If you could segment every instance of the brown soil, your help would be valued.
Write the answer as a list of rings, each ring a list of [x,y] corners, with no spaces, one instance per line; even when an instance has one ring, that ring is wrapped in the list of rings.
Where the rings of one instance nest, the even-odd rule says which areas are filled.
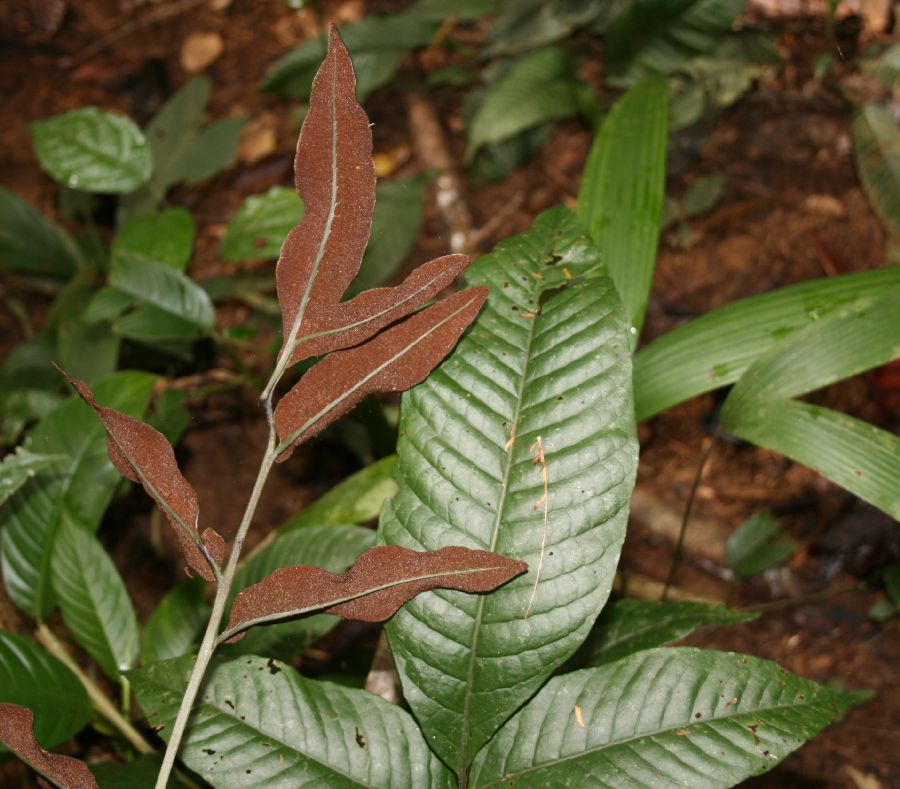
[[[900,787],[900,685],[897,668],[897,620],[879,626],[866,613],[884,592],[855,587],[868,573],[900,555],[896,527],[805,468],[749,445],[718,442],[705,468],[693,512],[720,541],[746,517],[764,508],[772,508],[801,549],[787,567],[730,590],[710,559],[688,553],[674,582],[685,593],[769,608],[753,623],[693,637],[690,642],[774,658],[793,672],[848,689],[869,688],[874,696],[762,779],[747,784],[768,787]],[[849,132],[850,108],[832,87],[812,80],[811,61],[825,44],[820,22],[797,20],[782,39],[788,65],[720,117],[689,163],[670,179],[669,192],[677,196],[702,175],[721,173],[727,178],[723,196],[712,212],[689,223],[690,239],[673,229],[664,235],[644,335],[647,341],[704,312],[739,298],[803,280],[884,266],[885,233],[861,192],[853,167]],[[218,33],[224,44],[223,54],[204,70],[214,82],[209,118],[243,115],[275,131],[276,149],[255,163],[242,162],[212,182],[171,192],[170,202],[187,206],[198,224],[197,249],[190,271],[199,280],[239,268],[217,258],[224,226],[244,198],[277,183],[289,184],[297,128],[290,103],[257,90],[271,62],[313,34],[322,21],[291,11],[285,3],[83,0],[70,3],[60,31],[52,34],[35,26],[27,3],[0,11],[0,80],[6,119],[0,132],[0,167],[4,184],[51,216],[55,213],[56,186],[41,173],[33,153],[27,123],[88,103],[123,111],[144,124],[166,96],[188,79],[178,57],[183,43],[193,32]],[[252,484],[265,426],[251,391],[230,390],[193,403],[193,420],[178,451],[185,472],[198,491],[205,519],[229,537]],[[536,212],[559,202],[572,203],[592,135],[583,123],[561,123],[551,140],[532,160],[499,183],[468,191],[474,229],[489,227],[479,243],[481,251],[529,225]],[[705,395],[643,424],[639,487],[661,511],[680,518],[715,419],[716,399]],[[117,503],[103,529],[127,578],[142,620],[179,573],[173,562],[153,558],[151,508],[138,493]],[[273,475],[258,519],[261,536],[355,468],[353,458],[334,441],[297,453]],[[406,108],[399,90],[422,82],[423,60],[409,57],[395,86],[376,93],[366,105],[374,124],[375,152],[387,153],[410,144]],[[894,429],[898,422],[896,389],[886,391],[871,374],[820,393],[821,402]],[[669,570],[673,538],[636,519],[625,547],[624,578],[662,580]],[[451,153],[462,162],[461,89],[443,88],[427,92],[449,133]],[[445,253],[448,232],[432,199],[412,260]],[[394,11],[405,3],[330,0],[315,4],[326,20],[350,21],[373,9]],[[0,315],[4,352],[23,337],[19,322],[4,310]],[[246,363],[261,372],[269,363],[266,334]],[[48,303],[40,294],[23,294],[32,316],[43,316]],[[234,306],[222,310],[222,325],[246,321],[248,309]],[[125,23],[152,17],[157,20],[123,36]],[[477,40],[484,31],[477,28],[464,34]],[[414,158],[400,172],[420,169]],[[375,634],[362,630],[370,647]],[[1,280],[8,291],[20,283]]]

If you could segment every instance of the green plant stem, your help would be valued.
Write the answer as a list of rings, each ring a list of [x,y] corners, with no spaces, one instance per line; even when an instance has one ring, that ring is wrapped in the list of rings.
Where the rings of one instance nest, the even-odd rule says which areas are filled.
[[[76,676],[83,686],[94,707],[139,753],[146,754],[154,753],[154,748],[132,725],[127,719],[122,716],[116,707],[97,685],[82,670],[53,632],[41,621],[37,627],[35,635],[37,641],[45,647],[47,651],[63,663]]]

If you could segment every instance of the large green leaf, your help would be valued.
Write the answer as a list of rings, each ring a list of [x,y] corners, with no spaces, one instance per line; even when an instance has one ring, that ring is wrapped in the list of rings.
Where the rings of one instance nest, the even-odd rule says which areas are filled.
[[[121,194],[133,192],[144,184],[150,177],[154,162],[151,148],[140,129],[126,116],[93,107],[78,108],[32,124],[30,128],[37,156],[43,169],[62,185],[82,191]]]
[[[311,565],[321,567],[332,573],[341,573],[348,569],[358,556],[374,544],[376,534],[373,530],[351,525],[324,525],[311,527],[282,536],[249,560],[236,575],[229,603],[242,590],[258,582],[280,568],[298,565]],[[340,622],[337,617],[325,614],[316,614],[295,621],[253,628],[236,644],[226,647],[230,651],[245,654],[259,654],[292,661]]]
[[[111,258],[115,259],[125,253],[126,257],[132,255],[163,263],[179,271],[184,271],[192,255],[195,236],[194,220],[186,209],[179,207],[172,207],[161,212],[144,215],[133,219],[118,232],[113,240],[110,251]]]
[[[467,336],[425,382],[403,396],[396,476],[400,490],[381,512],[380,541],[428,551],[448,544],[486,549],[530,563],[530,572],[489,595],[472,597],[452,592],[421,594],[403,608],[387,627],[407,698],[436,753],[460,772],[500,725],[581,644],[608,596],[623,537],[636,463],[628,336],[612,282],[598,273],[599,256],[568,209],[557,208],[540,215],[529,233],[508,239],[470,268],[466,282],[490,287],[489,301]],[[542,447],[545,464],[533,462]]]
[[[120,673],[134,667],[138,652],[138,632],[135,612],[121,577],[100,541],[90,532],[70,522],[62,522],[56,536],[51,563],[52,583],[66,626],[78,642],[94,659],[110,678],[118,679]]]
[[[74,674],[61,662],[30,641],[12,633],[0,631],[0,701],[27,707],[34,712],[34,734],[42,747],[51,748],[80,731],[90,718],[91,708],[86,692]],[[6,750],[0,745],[0,754]]]
[[[859,177],[868,198],[876,212],[894,237],[900,238],[900,130],[895,119],[886,109],[874,104],[867,104],[861,108],[852,125],[855,160]]]
[[[734,302],[704,315],[670,332],[641,349],[635,356],[634,365],[635,401],[638,420],[646,419],[665,409],[699,394],[731,384],[738,380],[757,357],[782,342],[796,331],[817,321],[841,307],[859,300],[872,298],[900,288],[900,265],[803,283]]]
[[[13,496],[0,512],[0,547],[4,581],[10,598],[23,612],[42,618],[53,608],[54,600],[50,584],[50,560],[56,535],[61,523],[68,523],[90,531],[95,531],[121,477],[108,459],[105,433],[102,424],[80,398],[70,398],[42,419],[31,433],[25,445],[28,451],[45,454],[64,454],[68,458],[37,474]],[[147,373],[131,372],[114,374],[98,382],[93,388],[98,401],[140,420],[146,410],[156,378]]]
[[[77,245],[64,229],[47,219],[29,204],[7,189],[0,187],[0,266],[22,274],[68,279],[82,264],[82,255]]]
[[[210,606],[204,601],[205,580],[196,577],[181,581],[164,596],[145,625],[141,634],[141,660],[144,665],[154,662],[182,656],[187,652],[209,618]]]
[[[294,189],[274,185],[265,193],[248,197],[232,218],[222,242],[221,255],[225,260],[242,261],[273,259],[277,258],[287,234],[302,218],[304,211],[303,202]]]
[[[5,456],[0,464],[0,505],[2,505],[31,478],[41,471],[66,458],[62,454],[53,455],[35,454],[20,446],[14,451]]]
[[[512,718],[476,758],[470,785],[477,788],[521,786],[586,786],[619,789],[655,786],[727,787],[768,770],[842,714],[851,699],[786,671],[774,663],[749,656],[705,650],[663,648],[643,652],[599,668],[587,669],[552,679],[529,704]]]
[[[192,720],[179,754],[186,765],[218,789],[243,788],[249,784],[290,789],[302,786],[343,787],[391,787],[415,789],[453,786],[451,774],[429,750],[414,720],[403,710],[368,692],[303,678],[289,666],[259,657],[245,656],[212,666],[195,706]],[[160,735],[167,740],[182,697],[193,658],[184,658],[154,664],[129,674],[138,699],[151,725],[159,728]]]
[[[666,91],[664,83],[656,78],[637,85],[617,102],[603,123],[590,151],[578,197],[578,214],[600,251],[621,298],[626,317],[633,328],[630,344],[635,347],[643,321],[654,271],[665,187],[665,162],[667,142]]]

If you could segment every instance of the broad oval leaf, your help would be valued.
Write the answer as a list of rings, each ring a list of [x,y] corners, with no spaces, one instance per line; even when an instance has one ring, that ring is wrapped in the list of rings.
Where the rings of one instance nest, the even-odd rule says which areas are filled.
[[[265,193],[248,197],[231,219],[222,242],[221,253],[223,259],[231,261],[251,261],[277,258],[286,237],[290,231],[301,219],[304,213],[304,203],[292,189],[280,186],[273,186]]]
[[[194,221],[190,213],[182,207],[173,207],[158,213],[147,214],[133,219],[118,232],[113,240],[110,250],[110,258],[115,259],[124,254],[144,258],[165,264],[180,272],[185,270],[193,252],[195,233]]]
[[[194,708],[192,722],[178,754],[187,766],[218,789],[244,789],[250,783],[271,788],[295,789],[299,786],[446,789],[456,786],[449,771],[430,750],[410,714],[368,692],[303,678],[290,666],[259,657],[247,656],[212,666]],[[167,740],[179,707],[193,659],[187,658],[153,664],[130,674],[135,692],[148,720]]]
[[[36,153],[43,169],[57,181],[72,189],[91,192],[123,194],[135,191],[149,179],[153,168],[153,158],[150,146],[139,128],[126,116],[93,107],[77,109],[31,124],[30,128],[34,141]]]
[[[79,732],[90,720],[91,706],[87,695],[79,680],[63,663],[32,642],[9,632],[0,631],[0,701],[23,706],[36,712],[34,732],[38,742],[49,749]]]
[[[15,704],[0,703],[0,740],[41,775],[63,789],[90,789],[98,786],[85,762],[68,756],[50,753],[40,747],[32,730],[33,714],[31,710]]]
[[[501,725],[583,641],[608,596],[623,539],[637,456],[630,383],[631,375],[628,335],[613,284],[605,276],[578,276],[599,268],[599,257],[570,212],[560,208],[540,216],[530,232],[507,240],[473,266],[466,280],[490,288],[488,305],[454,353],[403,400],[396,477],[400,490],[382,511],[379,541],[424,550],[458,543],[529,562],[530,572],[489,596],[474,598],[447,591],[420,595],[404,607],[387,627],[406,697],[437,753],[462,774],[477,751]]]
[[[663,648],[645,651],[607,665],[554,678],[504,726],[478,756],[473,766],[471,784],[480,788],[519,786],[587,786],[617,789],[653,786],[727,787],[768,770],[842,714],[851,698],[787,672],[775,663],[748,656],[709,650]]]
[[[138,654],[138,630],[135,612],[122,579],[103,546],[93,534],[70,523],[62,523],[56,539],[51,563],[52,581],[67,629],[110,678],[117,680],[122,672],[133,668]]]
[[[278,569],[258,583],[240,592],[232,605],[228,625],[221,638],[241,639],[241,631],[253,626],[320,611],[345,618],[373,622],[382,622],[389,618],[406,602],[422,592],[437,588],[453,589],[469,593],[491,591],[527,569],[527,564],[494,553],[454,546],[428,552],[417,552],[397,546],[377,546],[360,555],[349,570],[341,575],[335,575],[319,567],[305,565]]]

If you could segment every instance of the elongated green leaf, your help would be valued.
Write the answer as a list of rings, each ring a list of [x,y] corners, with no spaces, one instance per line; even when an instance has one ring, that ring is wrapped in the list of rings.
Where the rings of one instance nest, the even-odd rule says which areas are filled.
[[[392,477],[397,457],[393,455],[375,462],[344,480],[310,505],[292,517],[279,527],[279,532],[283,534],[299,529],[317,525],[329,525],[345,523],[360,524],[377,517],[385,500],[396,494],[397,486]]]
[[[608,605],[598,619],[590,635],[568,665],[577,668],[595,667],[621,659],[640,651],[663,646],[684,638],[700,627],[732,625],[755,619],[758,613],[740,613],[723,606],[713,606],[692,602],[662,602],[632,599],[626,599]]]
[[[549,47],[528,56],[497,82],[489,87],[484,100],[473,119],[469,130],[466,157],[470,162],[481,147],[487,144],[499,142],[547,121],[570,117],[578,113],[579,107],[577,96],[578,83],[568,56],[564,50],[554,47]]]
[[[751,576],[762,572],[786,560],[796,549],[796,544],[789,542],[775,541],[783,535],[777,521],[767,512],[763,511],[750,517],[729,536],[726,545],[726,561],[729,567],[741,576]]]
[[[111,245],[110,256],[114,260],[124,253],[126,257],[135,256],[163,263],[181,272],[185,270],[193,252],[195,233],[194,221],[189,212],[182,207],[173,207],[158,213],[147,214],[134,219],[124,226],[116,235]]]
[[[36,153],[43,169],[57,181],[72,189],[89,192],[123,194],[133,192],[147,182],[153,168],[153,157],[151,148],[140,129],[126,116],[93,107],[85,107],[30,124],[30,128],[34,141]]]
[[[49,276],[66,280],[82,265],[82,255],[76,244],[64,229],[47,219],[29,204],[7,189],[0,187],[0,266],[16,272],[34,276]]]
[[[475,598],[451,592],[427,593],[408,603],[387,626],[407,699],[437,754],[460,772],[500,725],[582,642],[607,598],[623,536],[636,459],[630,392],[628,338],[613,284],[601,275],[578,276],[599,266],[599,256],[567,209],[556,209],[539,216],[530,232],[507,240],[473,266],[466,281],[489,286],[489,304],[446,362],[403,399],[396,477],[401,490],[382,510],[379,541],[427,550],[450,544],[486,549],[530,563],[530,572],[492,594]]]
[[[855,160],[861,183],[872,206],[893,236],[900,237],[900,131],[895,120],[887,110],[875,104],[867,104],[860,110],[852,125]]]
[[[307,528],[283,536],[248,561],[239,571],[235,579],[229,604],[239,591],[260,581],[278,569],[295,565],[315,565],[333,573],[341,573],[354,563],[357,557],[374,544],[376,534],[373,530],[347,525],[320,525]],[[228,647],[230,652],[271,656],[288,661],[293,660],[335,626],[339,620],[336,616],[318,614],[297,621],[271,625],[250,630],[242,640]]]
[[[38,742],[45,748],[50,748],[67,739],[81,730],[90,718],[91,708],[86,692],[74,674],[63,664],[34,643],[12,633],[0,631],[0,701],[17,704],[31,709],[35,713],[34,730]]]
[[[637,85],[617,102],[605,120],[591,148],[578,198],[578,214],[593,240],[598,246],[622,301],[626,317],[633,328],[631,344],[635,348],[643,321],[654,271],[664,197],[667,133],[665,84],[654,78]]]
[[[184,343],[190,343],[205,334],[197,325],[152,305],[140,304],[133,310],[114,322],[114,330],[118,336],[151,345],[179,356]]]
[[[35,454],[20,446],[13,452],[4,457],[0,465],[0,505],[4,504],[14,493],[39,472],[51,466],[58,461],[64,460],[66,456],[61,454],[51,455]]]
[[[697,395],[736,382],[758,356],[786,339],[796,331],[857,300],[875,297],[900,288],[900,266],[886,268],[803,283],[734,302],[700,317],[652,342],[637,353],[634,362],[636,412],[639,420],[648,418],[671,406]]]
[[[65,454],[67,459],[38,474],[19,490],[0,511],[0,546],[4,582],[10,598],[22,611],[35,616],[46,616],[53,607],[54,601],[50,585],[50,561],[56,534],[61,523],[69,523],[89,531],[95,531],[121,477],[108,460],[105,433],[102,425],[80,399],[74,398],[65,402],[41,420],[30,435],[25,445],[29,451],[46,454]],[[96,384],[94,390],[99,401],[138,418],[145,412],[156,377],[145,373],[131,372],[111,375]]]
[[[475,760],[471,785],[479,788],[519,786],[588,786],[618,789],[654,786],[729,787],[753,775],[764,773],[838,717],[850,703],[850,698],[791,674],[774,663],[747,656],[705,650],[664,648],[642,652],[599,668],[583,670],[552,679],[528,705],[511,719]]]
[[[154,662],[183,656],[187,652],[208,619],[210,608],[204,600],[204,590],[206,585],[201,578],[193,578],[182,581],[171,589],[162,599],[145,625],[141,634],[141,661],[144,665]]]
[[[636,0],[628,10],[614,20],[607,32],[605,53],[613,77],[621,84],[633,84],[649,75],[670,73],[687,60],[712,49],[718,39],[728,32],[733,22],[744,9],[747,0]]]
[[[430,751],[412,717],[399,708],[367,692],[303,678],[288,665],[258,657],[247,656],[213,665],[195,706],[192,722],[179,754],[186,765],[218,789],[242,788],[252,784],[293,789],[299,786],[348,787],[452,787],[451,774]],[[154,664],[129,674],[138,698],[148,720],[167,740],[182,697],[192,657]]]
[[[111,679],[118,679],[121,673],[133,667],[138,653],[138,632],[135,612],[121,577],[99,540],[86,530],[69,522],[62,523],[56,537],[51,565],[53,588],[56,594],[66,626],[78,642],[94,659]]]
[[[293,189],[275,185],[265,193],[248,197],[232,218],[222,242],[221,254],[225,260],[242,261],[273,259],[278,257],[282,245],[288,233],[302,218],[304,211],[303,202]]]

